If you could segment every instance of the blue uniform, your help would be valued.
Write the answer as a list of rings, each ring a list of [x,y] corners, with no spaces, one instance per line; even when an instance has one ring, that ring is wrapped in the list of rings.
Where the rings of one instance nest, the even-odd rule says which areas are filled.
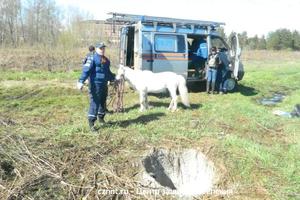
[[[206,60],[208,57],[208,49],[206,41],[202,40],[204,41],[200,41],[199,47],[196,53],[197,56],[201,58]]]
[[[89,120],[95,121],[98,117],[103,119],[105,115],[106,104],[107,92],[107,81],[113,81],[115,78],[114,74],[110,70],[110,61],[96,53],[89,56],[86,62],[83,66],[81,75],[78,82],[84,83],[85,80],[89,78],[89,84],[90,106],[88,116]],[[101,62],[105,59],[107,62]]]
[[[96,52],[91,52],[89,53],[88,53],[82,61],[83,66],[86,62],[87,62],[88,58],[94,54]]]
[[[198,77],[199,75],[199,70],[204,68],[205,67],[205,63],[208,57],[208,50],[207,43],[205,40],[201,40],[199,41],[195,41],[195,44],[193,44],[191,50],[193,51],[190,57],[192,61],[190,65],[191,65],[192,68],[195,68],[195,76]]]

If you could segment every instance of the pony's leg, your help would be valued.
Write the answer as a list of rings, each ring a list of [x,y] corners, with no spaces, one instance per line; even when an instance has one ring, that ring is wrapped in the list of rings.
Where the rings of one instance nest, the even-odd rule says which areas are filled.
[[[173,106],[172,111],[176,111],[177,109],[177,95],[175,95],[173,102]]]
[[[168,110],[171,110],[173,106],[173,98],[171,96],[171,101],[169,105]]]
[[[168,109],[172,110],[173,111],[177,110],[177,99],[176,88],[172,90],[169,90],[170,94],[172,99]]]
[[[140,97],[140,110],[139,111],[141,112],[145,110],[145,93],[146,92],[142,91],[139,93]]]
[[[146,109],[151,109],[154,107],[150,105],[149,106],[148,96],[147,92],[146,94],[145,92],[145,105]]]

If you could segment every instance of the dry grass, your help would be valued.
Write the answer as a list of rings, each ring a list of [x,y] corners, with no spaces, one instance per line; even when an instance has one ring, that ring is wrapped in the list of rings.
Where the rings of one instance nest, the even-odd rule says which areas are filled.
[[[242,57],[243,61],[247,62],[250,61],[265,61],[269,62],[272,61],[277,62],[292,61],[296,61],[300,60],[300,51],[279,51],[261,50],[257,50],[255,51],[245,51],[242,53]]]
[[[56,48],[50,48],[34,47],[30,48],[12,49],[8,48],[2,49],[0,47],[0,69],[5,70],[28,71],[28,70],[67,71],[73,70],[80,69],[82,60],[88,52],[87,48],[68,49]],[[118,47],[112,46],[107,48],[107,57],[111,60],[112,66],[116,66],[118,59],[118,55],[117,51]]]

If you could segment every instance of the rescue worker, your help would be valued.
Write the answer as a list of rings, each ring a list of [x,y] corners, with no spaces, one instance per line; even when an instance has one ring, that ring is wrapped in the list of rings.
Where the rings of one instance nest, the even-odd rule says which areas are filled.
[[[204,69],[205,65],[206,60],[207,62],[208,54],[207,43],[205,39],[203,38],[199,39],[201,40],[194,40],[192,45],[191,50],[193,51],[191,56],[192,62],[192,64],[191,65],[195,67],[195,77],[199,77],[200,73],[200,69]]]
[[[109,59],[105,55],[105,47],[106,47],[104,43],[100,43],[95,46],[96,50],[94,54],[90,55],[87,59],[86,63],[83,65],[82,72],[77,84],[77,89],[82,90],[85,79],[89,79],[89,87],[90,105],[88,113],[88,120],[91,131],[95,131],[94,124],[98,117],[100,123],[105,123],[104,119],[106,112],[105,113],[107,93],[108,92],[107,83],[109,81],[115,81],[115,76],[110,70],[110,63]]]
[[[89,48],[89,52],[82,61],[83,66],[86,62],[89,56],[93,55],[95,52],[95,47],[92,45],[90,45]]]
[[[211,93],[214,93],[216,84],[217,73],[217,69],[220,64],[221,64],[220,61],[219,56],[218,56],[216,47],[215,46],[211,48],[211,52],[208,57],[207,69],[206,78],[207,79],[206,90],[207,93],[210,93],[210,86],[211,88]]]

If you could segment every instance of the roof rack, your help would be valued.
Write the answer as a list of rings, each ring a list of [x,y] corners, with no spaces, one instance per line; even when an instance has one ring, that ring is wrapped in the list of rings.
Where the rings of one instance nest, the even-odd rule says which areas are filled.
[[[107,19],[106,21],[113,24],[116,22],[123,24],[134,24],[139,22],[146,23],[155,23],[153,22],[164,24],[173,24],[185,26],[185,25],[204,26],[209,26],[214,28],[219,27],[222,25],[225,25],[225,23],[221,22],[206,21],[196,20],[181,19],[173,18],[160,17],[141,15],[136,15],[120,13],[110,12],[109,15],[112,15],[112,17]]]

